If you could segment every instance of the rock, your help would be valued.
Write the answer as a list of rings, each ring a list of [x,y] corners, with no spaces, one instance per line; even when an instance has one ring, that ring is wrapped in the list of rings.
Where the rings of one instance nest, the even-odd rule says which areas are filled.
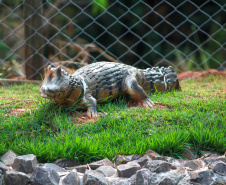
[[[94,162],[89,164],[89,165],[92,170],[94,170],[101,166],[112,166],[113,168],[113,163],[107,158],[105,158],[105,159]]]
[[[124,177],[128,178],[135,174],[137,170],[139,170],[141,168],[139,164],[137,162],[133,161],[130,161],[132,162],[128,162],[127,164],[122,164],[118,166],[117,165],[118,176],[120,177]]]
[[[130,177],[131,181],[131,185],[136,185],[136,174],[135,174]]]
[[[216,173],[223,176],[226,176],[226,163],[225,163],[221,161],[217,161],[209,165],[210,170],[211,169]]]
[[[207,151],[201,151],[202,156],[205,157],[219,157],[219,156],[216,152],[212,152],[211,150],[211,152]]]
[[[116,165],[125,164],[131,161],[137,160],[143,156],[141,155],[130,155],[128,156],[118,155],[117,154],[116,159],[115,161]]]
[[[2,172],[3,175],[8,169],[6,165],[4,163],[0,162],[0,169]]]
[[[121,164],[125,164],[131,161],[125,156],[121,155],[117,155],[115,161],[115,163],[117,166]]]
[[[194,147],[190,146],[187,147],[183,150],[182,150],[181,154],[186,158],[190,160],[194,160],[194,159],[198,158],[198,156],[195,151]]]
[[[191,185],[190,180],[190,176],[186,174],[184,178],[182,180],[181,179],[177,185]]]
[[[146,163],[147,161],[151,161],[152,159],[147,155],[145,156],[144,156],[140,158],[137,160],[134,161],[137,162],[142,168]]]
[[[71,170],[76,169],[76,171],[81,173],[85,173],[85,172],[88,168],[87,169],[87,165],[80,165],[78,166],[72,167],[68,167],[64,168],[67,170]]]
[[[57,172],[65,172],[67,171],[63,168],[59,167],[59,166],[52,163],[45,163],[43,164],[38,164],[37,167],[50,168]]]
[[[174,185],[174,184],[170,178],[165,178],[158,184],[161,185]]]
[[[139,185],[149,185],[151,181],[151,178],[153,174],[151,171],[145,168],[142,169],[137,171],[136,174],[136,183],[134,184]]]
[[[171,157],[163,156],[155,156],[157,157],[153,157],[152,160],[162,160],[167,162],[171,164],[171,165],[177,167],[175,166],[180,166],[180,162],[177,160]]]
[[[217,174],[215,174],[217,178],[216,177],[214,185],[226,185],[226,176],[222,176]]]
[[[78,185],[83,185],[83,176],[79,176],[78,175],[80,184]]]
[[[132,185],[131,179],[130,178],[126,178],[114,177],[106,177],[107,181],[108,179],[108,184],[111,185]]]
[[[48,185],[46,184],[51,185],[55,185],[59,184],[60,177],[59,177],[58,173],[54,170],[50,168],[38,167],[36,167],[35,171],[32,175],[30,179],[30,180],[32,184],[33,185],[45,185],[43,184]]]
[[[125,157],[127,158],[131,161],[137,160],[141,158],[143,156],[141,155],[133,154],[135,155],[130,155]]]
[[[194,184],[199,183],[201,185],[215,184],[213,183],[215,182],[217,177],[216,176],[212,170],[208,170],[204,169],[205,170],[200,170],[189,172],[188,173],[190,177],[191,181],[190,179],[191,184]]]
[[[80,165],[79,162],[72,160],[64,158],[60,159],[54,162],[53,164],[54,164],[63,168],[68,167],[72,167]]]
[[[85,173],[85,174],[83,178],[83,184],[86,185],[108,185],[108,183],[107,179],[105,179],[104,175],[92,170],[87,170]]]
[[[160,160],[152,160],[154,161],[149,161],[145,164],[144,168],[146,168],[153,172],[157,173],[166,172],[170,170],[172,166],[170,163]]]
[[[78,176],[77,172],[74,168],[74,170],[72,170],[69,174],[64,177],[60,179],[59,185],[78,185],[80,184],[80,180]]]
[[[163,173],[165,174],[160,174],[164,177],[161,182],[165,179],[168,178],[170,179],[173,184],[177,184],[186,176],[187,172],[185,168],[181,167],[177,167],[177,169],[168,171],[168,172]],[[167,180],[164,180],[169,183],[171,183]]]
[[[226,163],[226,158],[221,156],[222,157],[216,157],[218,158],[212,157],[208,157],[202,160],[204,161],[206,165],[208,165],[212,163],[217,161],[221,161],[225,163]]]
[[[151,185],[159,185],[159,183],[163,180],[165,176],[163,172],[162,174],[164,175],[160,175],[156,173],[153,173],[153,174],[150,181],[151,181],[150,184]]]
[[[160,156],[160,155],[155,152],[151,150],[149,150],[143,155],[145,156],[149,156],[151,159],[155,157]]]
[[[4,154],[1,158],[1,159],[4,163],[6,165],[12,165],[14,161],[14,159],[18,156],[11,150],[10,150]]]
[[[12,163],[12,168],[17,171],[23,172],[28,174],[29,173],[35,172],[33,171],[35,170],[37,163],[37,159],[35,155],[31,154],[27,155],[25,155],[19,156],[15,158],[13,164]]]
[[[4,184],[3,183],[3,177],[1,169],[0,170],[0,185]]]
[[[117,170],[114,168],[110,166],[101,166],[95,170],[97,171],[97,172],[102,174],[106,177],[109,177],[115,175],[117,176]]]
[[[182,165],[186,167],[188,167],[193,170],[196,170],[204,167],[205,165],[205,163],[201,160],[198,159],[194,160],[189,160],[185,161]]]
[[[29,178],[28,175],[25,174],[25,173],[14,171],[6,171],[5,175],[4,176],[5,185],[25,185],[29,182]]]

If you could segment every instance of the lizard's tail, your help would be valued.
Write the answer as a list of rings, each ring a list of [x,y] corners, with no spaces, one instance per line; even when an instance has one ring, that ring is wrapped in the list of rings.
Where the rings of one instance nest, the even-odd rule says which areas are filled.
[[[152,91],[150,92],[160,91],[158,92],[170,91],[174,89],[180,91],[181,89],[177,76],[173,68],[171,66],[167,68],[163,67],[159,68],[159,67],[148,68],[144,70],[143,71],[145,78],[144,88],[146,92]]]

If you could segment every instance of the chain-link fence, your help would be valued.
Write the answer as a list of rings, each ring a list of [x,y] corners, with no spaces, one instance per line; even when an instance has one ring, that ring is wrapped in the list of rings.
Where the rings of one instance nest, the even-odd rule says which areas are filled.
[[[209,68],[213,68],[222,70],[226,68],[226,58],[225,43],[226,39],[225,28],[225,0],[176,0],[172,1],[168,0],[152,1],[132,0],[128,1],[124,0],[43,0],[26,0],[22,1],[14,0],[0,0],[0,78],[15,78],[15,77],[33,79],[39,79],[44,67],[49,63],[62,66],[67,70],[76,69],[84,65],[97,61],[117,61],[142,68],[154,66],[173,66],[177,72],[192,70],[203,70]]]

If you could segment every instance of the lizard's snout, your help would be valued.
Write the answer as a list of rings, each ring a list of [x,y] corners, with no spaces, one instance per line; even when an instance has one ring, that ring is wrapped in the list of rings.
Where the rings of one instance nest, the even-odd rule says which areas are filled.
[[[44,86],[40,87],[40,89],[39,89],[41,97],[46,98],[50,98],[52,97],[48,94],[52,91],[47,87],[42,87]]]

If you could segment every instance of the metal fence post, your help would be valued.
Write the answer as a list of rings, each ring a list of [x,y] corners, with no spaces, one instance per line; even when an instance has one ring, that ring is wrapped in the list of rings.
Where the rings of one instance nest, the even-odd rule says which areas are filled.
[[[24,17],[25,23],[24,21],[25,33],[24,31],[25,37],[25,66],[26,78],[28,79],[37,80],[41,80],[43,73],[44,75],[44,70],[43,65],[44,67],[43,50],[43,43],[42,28],[41,30],[42,24],[42,17],[43,11],[42,4],[42,0],[24,0],[23,11]]]

